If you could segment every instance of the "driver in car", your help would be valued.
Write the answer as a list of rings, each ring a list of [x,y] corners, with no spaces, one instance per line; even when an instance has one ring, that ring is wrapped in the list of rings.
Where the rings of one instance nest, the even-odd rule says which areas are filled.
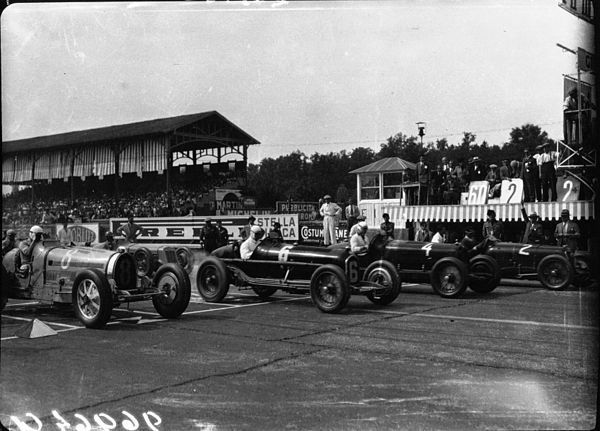
[[[246,260],[250,258],[252,254],[259,244],[264,234],[263,230],[260,226],[254,225],[250,228],[250,234],[249,238],[242,243],[240,247],[240,255],[241,259]]]
[[[28,271],[31,265],[32,261],[32,257],[33,251],[36,245],[42,241],[44,231],[40,226],[34,225],[30,229],[28,238],[19,244],[21,263],[19,270],[24,273]]]
[[[366,253],[368,250],[368,243],[366,238],[366,234],[368,229],[367,223],[363,221],[363,222],[358,223],[359,230],[351,237],[350,242],[350,247],[352,252],[359,254]]]

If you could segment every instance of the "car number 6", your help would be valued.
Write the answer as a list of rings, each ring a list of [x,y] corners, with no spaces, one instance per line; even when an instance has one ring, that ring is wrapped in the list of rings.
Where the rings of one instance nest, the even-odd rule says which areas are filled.
[[[292,246],[283,246],[279,251],[278,256],[278,260],[281,262],[287,262],[289,256],[290,248],[291,250]]]
[[[61,268],[65,270],[69,267],[71,260],[73,256],[78,250],[74,249],[66,252],[66,253],[61,260]]]

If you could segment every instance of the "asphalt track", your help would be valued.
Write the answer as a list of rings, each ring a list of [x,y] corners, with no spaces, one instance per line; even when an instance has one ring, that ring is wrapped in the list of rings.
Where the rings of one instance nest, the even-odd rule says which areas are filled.
[[[342,314],[323,314],[314,307],[309,297],[277,293],[269,300],[261,300],[251,292],[233,289],[222,304],[207,304],[194,292],[191,304],[181,318],[167,321],[156,314],[150,303],[135,303],[128,309],[116,309],[108,326],[102,330],[83,329],[69,308],[54,308],[25,301],[10,301],[2,316],[0,421],[11,430],[109,429],[172,430],[361,430],[592,429],[596,424],[598,391],[598,290],[551,292],[538,287],[501,286],[488,295],[467,292],[461,299],[445,300],[435,295],[429,285],[404,284],[400,297],[388,307],[376,306],[363,297],[353,297]],[[16,337],[15,332],[36,317],[53,329],[58,335],[32,339]]]

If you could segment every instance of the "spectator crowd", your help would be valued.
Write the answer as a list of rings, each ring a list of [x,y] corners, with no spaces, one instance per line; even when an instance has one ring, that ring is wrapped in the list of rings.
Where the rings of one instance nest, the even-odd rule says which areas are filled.
[[[536,154],[531,154],[529,150],[525,149],[521,160],[502,160],[499,165],[495,163],[487,164],[475,156],[464,162],[456,162],[444,157],[434,166],[426,161],[424,156],[420,156],[414,174],[414,179],[418,186],[418,191],[409,204],[426,205],[451,205],[460,203],[461,193],[468,191],[469,183],[473,181],[487,181],[489,185],[488,199],[499,198],[501,191],[502,180],[523,179],[524,202],[545,202],[557,200],[556,178],[556,170],[557,152],[552,150],[552,143],[536,146]]]

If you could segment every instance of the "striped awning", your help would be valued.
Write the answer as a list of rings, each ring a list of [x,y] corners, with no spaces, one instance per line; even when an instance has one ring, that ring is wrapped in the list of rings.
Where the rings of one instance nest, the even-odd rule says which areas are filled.
[[[523,221],[520,204],[497,204],[475,205],[446,205],[434,206],[430,205],[416,206],[402,206],[395,204],[382,204],[381,213],[387,212],[392,220],[454,222],[475,222],[487,220],[487,211],[491,209],[495,211],[498,220],[507,221]],[[548,220],[559,220],[562,209],[568,209],[572,219],[585,220],[594,219],[594,203],[590,201],[563,202],[554,202],[524,203],[527,214],[537,213],[541,221]]]

